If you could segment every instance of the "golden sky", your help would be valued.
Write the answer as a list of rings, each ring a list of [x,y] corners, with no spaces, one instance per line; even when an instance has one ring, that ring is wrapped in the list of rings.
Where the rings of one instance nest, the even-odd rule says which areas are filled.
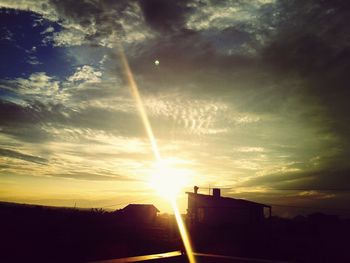
[[[7,201],[66,206],[120,208],[130,203],[153,203],[163,212],[171,212],[171,207],[157,193],[150,182],[157,170],[155,158],[136,104],[130,92],[117,47],[122,45],[138,88],[163,161],[174,171],[174,177],[184,176],[186,180],[183,190],[178,196],[181,212],[186,210],[186,191],[192,191],[193,185],[198,185],[204,194],[208,191],[207,187],[223,187],[223,195],[273,204],[328,207],[345,207],[349,199],[349,149],[348,62],[349,43],[345,36],[349,35],[346,16],[340,3],[320,3],[316,1],[285,1],[281,0],[227,1],[216,3],[209,1],[119,1],[113,4],[108,1],[73,2],[69,1],[12,1],[2,0],[0,16],[2,23],[0,45],[3,52],[0,71],[0,200]]]

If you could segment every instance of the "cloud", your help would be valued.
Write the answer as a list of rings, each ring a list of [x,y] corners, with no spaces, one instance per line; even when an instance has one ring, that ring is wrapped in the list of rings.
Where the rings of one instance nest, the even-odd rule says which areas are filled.
[[[26,140],[45,140],[53,136],[49,133],[50,127],[68,128],[75,127],[88,129],[105,130],[119,134],[129,134],[130,136],[142,134],[142,128],[133,104],[128,97],[125,101],[124,97],[115,96],[115,82],[101,82],[100,77],[102,73],[89,66],[83,66],[76,71],[67,81],[59,81],[42,72],[34,73],[27,78],[18,78],[10,80],[6,80],[1,83],[1,88],[5,91],[7,95],[4,99],[0,101],[2,128],[1,132]],[[119,101],[119,106],[112,106]],[[104,106],[103,99],[106,103]]]
[[[210,1],[194,1],[190,5],[197,10],[187,19],[187,27],[194,30],[198,31],[202,30],[211,29],[222,30],[231,26],[240,25],[244,23],[248,23],[252,24],[257,22],[258,16],[258,12],[261,7],[269,2],[275,2],[273,1],[266,1],[266,3],[259,1],[228,1],[217,3]]]
[[[217,123],[221,115],[226,113],[228,110],[228,106],[222,103],[208,100],[189,99],[180,95],[173,94],[165,95],[162,96],[145,98],[145,105],[152,119],[153,118],[162,118],[167,121],[168,124],[172,122],[172,127],[176,128],[177,132],[181,132],[181,129],[191,134],[212,134],[225,132],[226,126],[218,127]]]
[[[64,30],[56,34],[54,38],[56,45],[65,45],[94,44],[110,47],[113,47],[116,41],[120,40],[126,43],[135,43],[144,40],[152,35],[144,24],[140,8],[135,2],[129,1],[118,1],[118,3],[114,3],[106,1],[92,2],[78,2],[69,0],[63,1],[58,1],[52,0],[50,3],[60,16],[62,20],[61,24]]]
[[[31,74],[27,79],[23,78],[18,78],[10,80],[4,81],[1,85],[2,87],[11,91],[16,94],[23,100],[30,104],[34,100],[40,101],[43,103],[62,103],[67,100],[67,94],[63,92],[60,88],[60,83],[52,77],[48,76],[45,72],[37,72]]]
[[[57,177],[62,178],[66,178],[78,180],[97,181],[135,181],[135,180],[129,177],[114,174],[112,175],[106,175],[106,173],[92,173],[87,171],[85,172],[76,172],[73,171],[69,172],[60,174],[56,173],[52,174],[50,172],[49,176]]]
[[[60,32],[55,33],[50,37],[46,37],[45,40],[46,43],[50,41],[52,41],[55,46],[78,46],[84,44],[85,44],[85,39],[86,33],[81,30],[78,30],[73,29],[69,30],[63,30]]]
[[[40,33],[44,35],[47,34],[51,33],[55,31],[54,27],[50,26],[48,27],[43,31]]]
[[[170,1],[154,0],[146,1],[148,0],[140,0],[139,3],[144,17],[147,24],[154,29],[162,33],[166,33],[184,29],[185,26],[186,16],[191,10],[189,3],[191,1],[178,1],[174,2]]]
[[[260,147],[241,147],[236,150],[239,152],[247,153],[252,152],[264,152],[264,148]]]
[[[51,110],[42,104],[36,104],[33,108],[33,106],[24,105],[7,101],[0,101],[0,113],[1,111],[0,119],[1,125],[0,134],[5,134],[16,138],[23,141],[30,142],[35,142],[37,143],[47,141],[48,139],[52,139],[51,135],[46,132],[43,128],[44,124],[45,123],[53,119],[57,122],[63,122],[64,116],[58,110],[56,113],[56,108],[52,106]]]
[[[51,0],[40,0],[35,2],[23,0],[19,1],[10,1],[4,0],[0,2],[0,7],[26,11],[31,11],[40,15],[45,19],[55,22],[61,27],[59,31],[51,31],[46,33],[54,33],[45,37],[44,44],[51,43],[56,46],[78,46],[84,44],[89,44],[113,47],[116,41],[122,41],[126,44],[133,44],[146,39],[152,37],[152,33],[144,23],[140,7],[135,1],[120,1],[113,3],[109,1],[79,2],[68,0],[61,1]]]
[[[48,0],[39,0],[34,2],[30,0],[18,0],[14,1],[10,0],[1,0],[0,2],[0,6],[6,8],[27,11],[29,10],[44,16],[47,19],[57,21],[59,18],[54,8],[51,7]]]
[[[349,122],[348,117],[343,114],[349,110],[348,104],[345,98],[347,98],[349,81],[347,76],[349,55],[350,48],[349,41],[343,37],[350,33],[346,21],[348,13],[347,3],[343,1],[326,2],[312,1],[303,2],[293,1],[288,3],[284,1],[280,1],[276,12],[278,17],[276,25],[276,32],[262,53],[264,60],[278,72],[286,74],[296,73],[305,80],[304,91],[308,92],[310,96],[317,98],[318,102],[327,108],[327,121],[334,129],[338,133],[347,134],[349,130],[349,126],[344,124]],[[286,12],[288,16],[284,15]]]
[[[346,1],[243,1],[117,1],[36,1],[31,6],[28,1],[2,2],[3,6],[24,10],[28,9],[42,15],[42,19],[56,21],[57,25],[39,30],[47,49],[60,50],[69,58],[64,66],[70,68],[64,76],[41,69],[19,77],[1,80],[1,94],[0,113],[2,142],[5,148],[10,148],[9,141],[19,143],[25,153],[31,146],[50,154],[50,170],[45,174],[67,175],[51,167],[67,168],[68,176],[90,180],[108,180],[122,174],[131,177],[136,174],[143,175],[151,162],[143,127],[125,81],[118,57],[114,48],[118,40],[123,44],[160,147],[168,155],[179,155],[194,162],[191,167],[198,174],[203,174],[201,180],[240,186],[244,188],[302,189],[298,198],[321,198],[322,189],[344,185],[348,169],[350,124],[348,114],[349,29],[347,25],[348,5]],[[38,49],[29,52],[33,63],[40,62],[40,45],[34,44]],[[5,32],[6,41],[13,41],[12,33]],[[154,63],[155,59],[161,61],[157,67]],[[89,172],[92,165],[99,168]],[[83,172],[75,175],[77,169]]]
[[[95,82],[99,82],[101,81],[100,76],[101,78],[102,74],[100,71],[95,71],[93,67],[86,65],[82,66],[84,67],[78,67],[76,72],[71,76],[68,79],[68,81],[73,81],[71,82],[78,81],[85,81],[86,83]]]
[[[38,164],[46,164],[47,162],[47,160],[41,157],[25,154],[20,152],[8,149],[0,148],[0,155],[4,157],[14,158],[26,161],[31,162]]]
[[[347,191],[350,189],[350,185],[348,179],[349,169],[330,167],[319,170],[311,169],[307,169],[292,171],[280,171],[277,173],[269,174],[262,176],[252,178],[245,181],[236,186],[250,187],[259,186],[263,188],[281,190],[291,190],[306,191],[310,190],[335,192],[344,190]]]

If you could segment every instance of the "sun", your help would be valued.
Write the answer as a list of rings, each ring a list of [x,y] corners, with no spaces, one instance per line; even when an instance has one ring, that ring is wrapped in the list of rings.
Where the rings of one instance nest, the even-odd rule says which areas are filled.
[[[150,181],[150,185],[155,189],[160,196],[171,201],[175,200],[178,195],[189,182],[189,170],[177,168],[169,162],[165,161],[158,161],[155,165],[151,175]]]

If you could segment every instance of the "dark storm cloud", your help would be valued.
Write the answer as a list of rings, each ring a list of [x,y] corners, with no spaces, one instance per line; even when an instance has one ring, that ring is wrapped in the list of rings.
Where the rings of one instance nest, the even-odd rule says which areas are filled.
[[[0,112],[2,113],[0,116],[0,120],[1,124],[10,123],[15,123],[13,124],[20,123],[24,124],[29,123],[38,123],[40,120],[40,113],[35,111],[33,108],[29,107],[21,106],[17,104],[5,101],[0,100]]]
[[[48,140],[52,138],[50,134],[42,128],[43,124],[52,121],[50,120],[55,120],[55,123],[63,122],[65,117],[60,113],[59,106],[52,105],[50,107],[35,100],[32,105],[22,105],[2,100],[0,100],[0,112],[2,113],[0,116],[1,129],[1,133],[9,135],[26,142],[43,142]]]
[[[54,0],[50,0],[50,2],[54,7],[57,12],[62,19],[66,19],[68,21],[77,23],[84,28],[91,26],[96,27],[97,31],[88,33],[84,38],[93,44],[95,40],[108,36],[114,31],[117,31],[119,35],[124,36],[125,32],[122,24],[130,22],[127,14],[133,15],[132,13],[134,1],[128,1],[124,0],[118,1],[109,0],[101,1],[94,1]]]
[[[84,129],[103,130],[110,132],[117,135],[140,136],[144,136],[142,125],[140,123],[137,115],[133,113],[121,112],[100,108],[91,107],[86,107],[74,110],[67,108],[60,104],[52,105],[47,105],[34,100],[32,105],[25,106],[5,101],[0,101],[0,113],[1,133],[9,135],[22,141],[39,143],[53,139],[54,135],[44,128],[46,124],[51,127]]]
[[[81,129],[88,128],[99,130],[103,130],[114,133],[117,135],[127,135],[132,137],[137,136],[143,135],[143,130],[142,123],[140,123],[139,118],[136,114],[130,113],[118,112],[111,110],[101,108],[89,107],[84,109],[77,111],[71,113],[69,117],[66,121],[66,126],[70,127],[83,128]]]
[[[184,28],[186,20],[186,16],[192,9],[187,5],[190,1],[183,0],[179,1],[155,0],[140,0],[139,3],[141,7],[145,20],[152,28],[161,32],[162,33],[168,33],[180,30]]]
[[[148,91],[162,91],[171,90],[181,87],[181,92],[197,98],[204,97],[224,97],[238,91],[255,88],[257,83],[261,86],[272,82],[277,78],[272,76],[273,79],[268,79],[266,70],[259,65],[258,61],[255,57],[247,56],[240,54],[222,54],[217,48],[206,36],[192,30],[181,30],[152,40],[143,44],[138,51],[137,56],[130,57],[130,63],[134,73],[138,77],[141,84],[139,88]],[[160,59],[160,67],[155,67],[152,62],[156,59]],[[192,88],[187,88],[188,84]],[[253,73],[254,78],[250,77]]]
[[[189,75],[195,76],[197,72],[204,68],[208,69],[208,65],[199,63],[202,62],[206,59],[212,63],[215,63],[213,55],[214,50],[200,35],[195,32],[186,30],[179,32],[156,39],[156,40],[145,44],[139,52],[138,57],[131,58],[131,65],[136,74],[145,77],[154,78],[153,81],[161,75],[166,74],[165,76],[170,78],[166,80],[171,84],[175,82],[183,82],[190,77]],[[150,61],[152,62],[155,58],[159,58],[161,61],[161,68],[150,67]]]
[[[18,159],[22,160],[39,164],[46,164],[47,162],[47,160],[41,157],[25,154],[20,152],[8,149],[0,148],[0,156],[12,158]]]
[[[346,1],[279,1],[277,8],[278,19],[275,24],[277,31],[270,41],[268,46],[262,51],[262,59],[271,69],[282,76],[295,75],[303,80],[304,104],[300,106],[307,110],[311,103],[318,105],[324,109],[313,111],[305,111],[301,114],[301,118],[308,123],[312,123],[320,127],[330,136],[338,139],[324,151],[335,152],[322,160],[323,167],[318,170],[309,170],[288,174],[279,174],[253,179],[249,184],[262,184],[273,188],[326,189],[333,190],[350,189],[350,171],[348,161],[350,157],[350,114],[349,98],[350,96],[348,71],[350,73],[350,29],[348,25],[348,19],[350,15],[350,3]]]
[[[278,18],[276,24],[277,32],[263,52],[263,58],[266,63],[274,68],[277,73],[286,73],[294,72],[305,79],[305,91],[309,92],[309,95],[315,97],[320,103],[327,107],[329,115],[329,122],[332,122],[335,131],[344,135],[349,133],[349,108],[348,99],[350,95],[348,73],[350,69],[350,29],[348,25],[348,19],[350,15],[350,3],[347,1],[279,1],[276,9]]]
[[[43,108],[38,105],[31,107],[27,106],[23,106],[13,103],[6,101],[0,101],[0,121],[1,133],[6,134],[26,142],[41,142],[46,141],[52,136],[41,128],[42,121],[47,120],[48,114],[43,111]]]
[[[60,123],[65,123],[66,116],[62,113],[70,110],[60,103],[46,103],[40,100],[39,96],[35,99],[31,99],[27,101],[23,100],[21,104],[11,102],[7,100],[0,100],[0,112],[4,113],[0,115],[0,120],[1,124],[14,125],[26,125],[30,124],[35,125],[54,120]]]
[[[162,58],[162,67],[171,69],[171,73],[159,68],[163,80],[168,83],[192,81],[201,85],[203,90],[208,85],[208,92],[216,93],[219,85],[221,91],[235,88],[232,83],[242,84],[240,89],[252,87],[256,90],[257,85],[261,88],[267,87],[271,90],[270,86],[275,85],[280,87],[273,90],[274,98],[266,104],[271,108],[280,102],[282,97],[287,97],[301,91],[295,90],[280,84],[285,80],[298,78],[303,81],[302,90],[313,102],[327,107],[329,116],[324,115],[328,122],[333,122],[333,127],[344,134],[348,131],[348,104],[345,99],[349,96],[347,73],[350,67],[349,58],[349,28],[346,21],[349,16],[349,4],[345,1],[277,1],[276,5],[263,5],[257,13],[259,20],[255,23],[246,22],[233,26],[227,25],[222,29],[205,29],[194,32],[194,30],[177,32],[168,36],[164,35],[153,42],[146,45],[132,65],[134,70],[142,76],[149,76],[154,81],[161,80],[149,66],[149,61],[155,58]],[[253,56],[245,54],[238,46],[243,45],[258,45],[255,38],[258,33],[265,39],[265,44],[256,49],[257,53]],[[227,38],[234,40],[230,47],[242,51],[236,54],[220,53],[223,49],[228,48]],[[182,25],[187,11],[183,10],[178,15]],[[215,31],[212,36],[205,32]],[[219,80],[221,84],[213,87]],[[157,25],[157,14],[154,21]],[[145,12],[145,16],[153,14]],[[248,77],[254,74],[254,78]]]
[[[53,138],[52,134],[51,134],[45,130],[39,125],[13,125],[11,126],[7,125],[3,125],[1,130],[0,132],[11,137],[13,137],[19,140],[19,141],[33,143],[41,143],[46,142],[52,139]]]
[[[339,168],[335,167],[336,168],[331,168],[319,170],[310,170],[290,172],[281,173],[281,172],[276,173],[257,177],[248,180],[237,186],[245,186],[243,187],[255,186],[257,185],[267,187],[268,189],[283,190],[314,190],[321,191],[323,190],[332,192],[333,191],[350,191],[350,182],[349,177],[350,173],[350,169]]]
[[[66,0],[62,1],[54,0],[50,0],[51,3],[62,18],[75,21],[84,27],[90,26],[94,23],[98,29],[96,33],[87,36],[87,39],[91,39],[96,38],[110,34],[114,29],[120,34],[125,34],[123,24],[127,24],[130,20],[136,14],[135,5],[139,5],[142,11],[142,14],[148,26],[157,31],[164,33],[177,31],[183,28],[186,20],[186,16],[191,10],[187,4],[190,1],[166,1],[162,0],[134,1],[113,1],[109,0],[99,1],[80,1]]]
[[[59,13],[61,18],[66,18],[71,19],[80,23],[81,25],[86,26],[90,25],[93,21],[90,19],[97,19],[96,23],[97,22],[105,22],[106,14],[108,14],[108,11],[120,11],[124,10],[127,5],[127,1],[82,1],[66,0],[62,1],[56,0],[51,0],[50,3],[54,6],[56,11]]]
[[[149,77],[151,81],[157,81],[157,75],[150,67],[150,62],[157,58],[161,59],[161,73],[163,80],[171,85],[181,84],[190,81],[202,85],[210,93],[219,78],[224,85],[216,85],[216,88],[228,89],[224,86],[234,82],[229,73],[236,69],[236,73],[246,69],[250,73],[255,71],[252,67],[255,62],[250,57],[237,53],[229,55],[221,53],[222,49],[228,48],[240,50],[240,46],[249,44],[254,45],[255,40],[251,32],[253,27],[247,23],[241,23],[234,26],[227,25],[223,30],[211,29],[200,31],[186,28],[186,22],[197,8],[215,7],[213,3],[191,5],[190,1],[158,1],[120,2],[101,1],[97,2],[66,1],[51,1],[62,17],[80,24],[84,27],[90,26],[96,21],[96,33],[87,35],[87,39],[93,40],[108,36],[114,29],[124,35],[123,23],[130,24],[138,15],[133,4],[139,4],[146,23],[151,28],[162,33],[155,36],[151,39],[137,44],[137,48],[132,52],[126,49],[126,53],[133,54],[130,58],[134,73],[142,77]],[[129,6],[128,12],[134,12],[135,16],[125,17],[126,10]],[[113,58],[114,62],[119,60]],[[206,81],[201,80],[205,77]],[[139,16],[137,19],[142,20]]]

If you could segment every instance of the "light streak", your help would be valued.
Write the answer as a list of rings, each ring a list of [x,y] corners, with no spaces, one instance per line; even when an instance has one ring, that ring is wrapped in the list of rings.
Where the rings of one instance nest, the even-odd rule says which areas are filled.
[[[122,45],[118,45],[118,49],[119,55],[121,59],[122,65],[124,69],[128,82],[130,90],[135,101],[141,118],[145,128],[146,132],[151,144],[152,150],[157,162],[161,162],[161,158],[160,154],[154,134],[152,129],[141,98],[136,82],[134,78],[128,62],[124,52],[121,46]]]
[[[144,125],[147,135],[151,144],[151,147],[156,160],[158,163],[162,163],[161,155],[160,154],[154,134],[150,123],[139,92],[136,82],[134,78],[127,59],[123,49],[121,45],[117,44],[118,51],[121,61],[124,70],[126,75],[130,90],[135,101],[142,121]],[[179,231],[186,251],[186,254],[190,263],[196,263],[188,234],[181,216],[179,211],[174,197],[171,201],[171,203],[175,216]]]
[[[184,224],[180,213],[177,206],[175,199],[174,198],[171,202],[172,206],[175,216],[176,220],[179,230],[186,252],[186,254],[190,263],[194,263],[196,262],[194,256],[191,244],[190,239],[188,235],[187,231]]]

